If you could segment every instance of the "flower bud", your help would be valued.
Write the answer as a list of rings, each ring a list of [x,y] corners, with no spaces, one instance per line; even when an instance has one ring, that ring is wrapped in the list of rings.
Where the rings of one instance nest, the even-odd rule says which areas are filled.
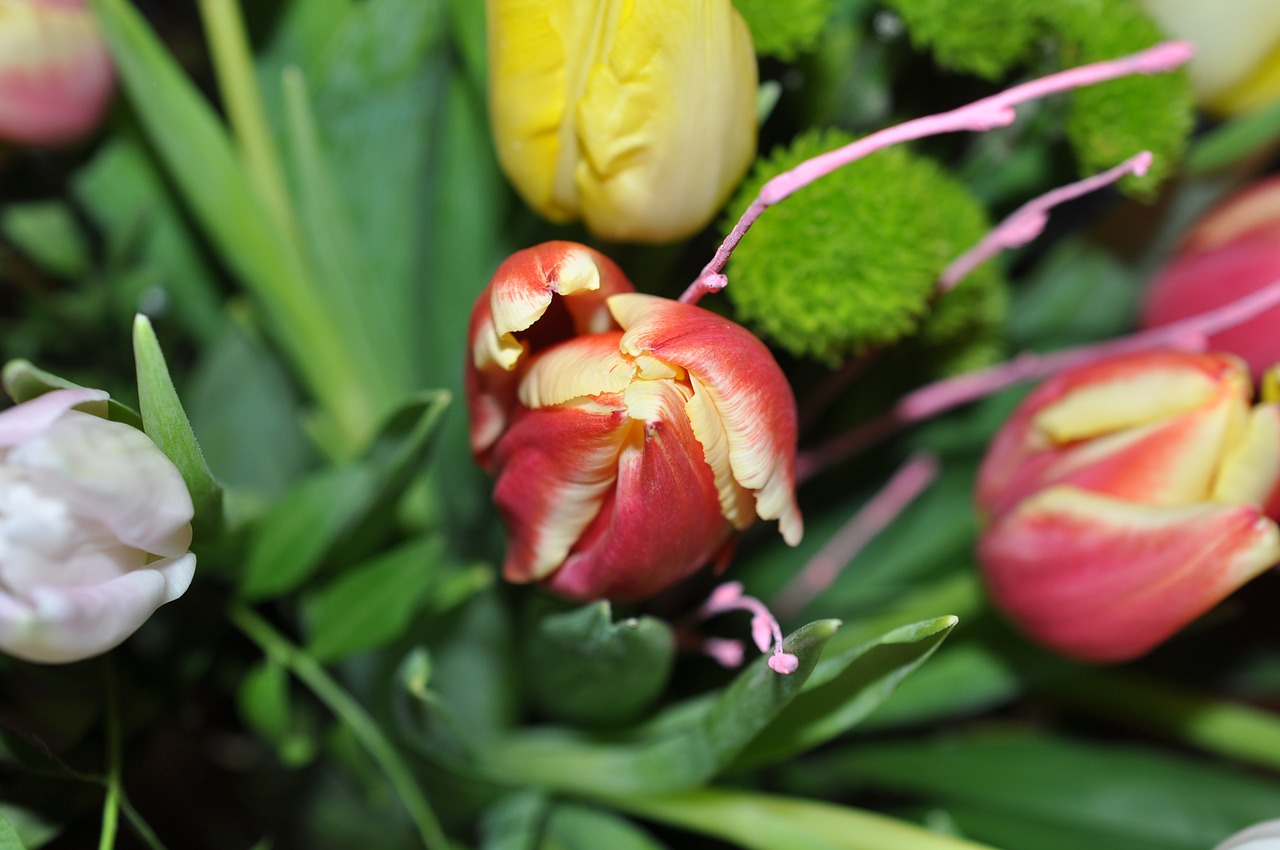
[[[1196,51],[1188,70],[1197,99],[1218,114],[1231,114],[1259,109],[1280,98],[1280,7],[1272,0],[1219,0],[1210,4],[1199,0],[1138,0],[1170,36],[1194,43]]]
[[[1280,176],[1263,180],[1230,197],[1197,222],[1181,240],[1170,263],[1153,279],[1146,293],[1140,322],[1147,328],[1168,324],[1220,307],[1280,280]],[[1273,331],[1280,321],[1280,307],[1269,309],[1246,321],[1212,335],[1209,340],[1211,348],[1241,356],[1256,375],[1280,361],[1280,336]]]
[[[607,239],[649,242],[669,241],[693,234],[709,223],[748,168],[755,151],[757,71],[750,32],[729,0],[650,0],[642,4],[615,0],[487,0],[490,112],[499,162],[521,196],[536,211],[557,223],[583,219],[592,232]]]
[[[180,473],[148,437],[134,428],[73,409],[76,405],[105,400],[106,394],[93,389],[55,390],[0,413],[0,651],[34,662],[67,663],[103,653],[126,639],[161,605],[183,595],[193,576],[196,558],[189,551],[193,505]]]
[[[83,0],[0,0],[0,141],[39,146],[60,145],[74,140],[98,126],[114,88],[114,69],[103,37]]]
[[[784,538],[794,546],[803,533],[795,496],[796,404],[784,376],[765,346],[741,326],[695,306],[636,293],[614,263],[582,245],[550,243],[516,254],[500,268],[476,304],[471,323],[472,356],[467,377],[474,452],[496,477],[495,499],[510,533],[504,575],[516,582],[540,581],[567,598],[645,598],[689,575],[723,549],[735,529],[745,529],[755,518],[778,519]]]
[[[1280,405],[1249,406],[1251,387],[1246,367],[1232,355],[1157,351],[1114,357],[1059,374],[1042,384],[1021,404],[990,445],[979,474],[976,502],[989,521],[977,552],[993,600],[1027,635],[1067,656],[1094,662],[1124,661],[1146,653],[1250,579],[1280,561],[1280,533],[1274,520],[1280,513]]]

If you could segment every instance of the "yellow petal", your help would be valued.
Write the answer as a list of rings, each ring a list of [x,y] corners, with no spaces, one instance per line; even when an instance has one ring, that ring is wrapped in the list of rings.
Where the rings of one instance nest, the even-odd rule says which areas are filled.
[[[1255,407],[1250,413],[1247,425],[1240,436],[1229,444],[1211,495],[1214,501],[1226,503],[1265,505],[1280,480],[1280,407],[1272,403]]]
[[[533,409],[564,404],[572,400],[607,393],[619,393],[626,389],[636,374],[635,363],[619,351],[618,344],[622,332],[613,332],[579,337],[554,347],[533,361],[519,388],[519,400],[525,407]]]
[[[751,491],[740,484],[732,466],[731,441],[723,420],[707,387],[695,378],[690,378],[694,392],[684,407],[695,436],[702,447],[705,459],[712,470],[723,515],[737,530],[745,529],[753,522],[756,511],[756,500]]]

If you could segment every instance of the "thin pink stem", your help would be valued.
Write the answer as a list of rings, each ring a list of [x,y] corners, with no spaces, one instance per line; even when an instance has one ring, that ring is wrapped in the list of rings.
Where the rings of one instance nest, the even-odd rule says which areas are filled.
[[[704,619],[730,611],[743,610],[752,614],[751,628],[753,640],[761,652],[768,652],[772,645],[772,654],[768,662],[771,669],[783,675],[789,675],[798,668],[798,659],[794,654],[783,652],[783,637],[779,623],[764,603],[754,597],[745,594],[741,582],[728,582],[716,588],[697,614]]]
[[[845,568],[867,544],[895,519],[936,479],[939,469],[938,459],[932,453],[921,453],[914,456],[896,472],[886,485],[847,522],[779,593],[772,602],[772,607],[784,618],[794,617],[834,582]]]
[[[1045,355],[1025,352],[1005,363],[924,386],[906,395],[888,411],[856,428],[800,455],[797,459],[797,477],[803,481],[823,470],[850,457],[906,426],[991,394],[1015,384],[1125,353],[1163,347],[1194,351],[1207,350],[1209,336],[1242,323],[1280,304],[1280,278],[1264,287],[1223,306],[1180,321],[1106,342],[1065,349]]]
[[[695,304],[704,293],[721,290],[728,283],[722,272],[730,256],[747,231],[767,208],[782,201],[796,191],[837,169],[877,151],[903,142],[940,134],[963,131],[981,132],[1012,123],[1016,116],[1013,106],[1038,98],[1134,74],[1151,74],[1169,71],[1185,63],[1194,51],[1188,42],[1170,41],[1122,58],[1085,65],[1025,83],[951,111],[915,119],[884,129],[837,149],[810,159],[768,181],[719,247],[711,260],[678,300]]]
[[[1041,234],[1047,222],[1049,211],[1056,206],[1084,195],[1110,184],[1131,173],[1140,177],[1146,173],[1152,161],[1152,153],[1143,151],[1111,169],[1073,183],[1052,190],[1026,203],[1006,218],[976,245],[951,263],[941,274],[936,289],[938,295],[946,294],[978,266],[1001,251],[1025,245]]]

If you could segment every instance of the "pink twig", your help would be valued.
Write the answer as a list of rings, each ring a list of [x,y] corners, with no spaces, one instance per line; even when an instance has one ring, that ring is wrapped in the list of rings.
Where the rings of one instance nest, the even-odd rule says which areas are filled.
[[[1026,203],[1006,218],[976,245],[951,263],[941,274],[936,289],[938,295],[946,294],[972,271],[988,259],[1003,250],[1023,246],[1039,236],[1048,220],[1048,212],[1055,206],[1077,198],[1110,184],[1130,173],[1140,176],[1146,173],[1152,161],[1152,153],[1143,151],[1109,170],[1052,190]]]
[[[743,593],[743,585],[739,582],[728,582],[716,588],[698,612],[699,617],[707,619],[718,614],[742,609],[752,614],[751,628],[753,641],[761,652],[768,652],[772,645],[772,654],[768,662],[771,669],[782,675],[789,675],[798,669],[799,661],[796,655],[783,651],[783,637],[779,623],[762,601]],[[724,647],[718,646],[714,648],[723,651]],[[713,651],[713,657],[720,657]]]
[[[712,259],[679,299],[686,303],[696,303],[704,293],[722,290],[728,282],[722,272],[730,256],[747,231],[767,208],[783,200],[794,192],[837,169],[879,150],[907,141],[951,132],[968,131],[981,132],[1012,123],[1016,116],[1013,107],[1027,101],[1137,73],[1151,74],[1169,71],[1185,63],[1194,51],[1190,43],[1170,41],[1129,56],[1078,67],[1025,83],[951,111],[911,120],[877,132],[837,149],[810,159],[768,181],[719,247]]]
[[[771,605],[784,618],[794,617],[813,599],[830,586],[845,568],[869,542],[905,510],[935,479],[939,470],[937,458],[930,453],[921,453],[914,456],[898,470],[886,485],[847,522],[779,593]]]
[[[797,476],[801,481],[855,454],[906,426],[983,397],[1023,381],[1039,378],[1088,363],[1125,353],[1163,347],[1195,351],[1207,350],[1209,336],[1246,321],[1280,304],[1280,278],[1261,289],[1216,309],[1170,324],[1106,342],[1065,349],[1045,355],[1025,353],[997,366],[929,384],[906,395],[890,410],[852,430],[800,455],[797,459]]]

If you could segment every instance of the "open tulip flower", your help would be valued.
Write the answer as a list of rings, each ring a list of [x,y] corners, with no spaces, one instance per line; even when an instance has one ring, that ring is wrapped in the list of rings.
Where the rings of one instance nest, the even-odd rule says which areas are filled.
[[[552,242],[516,253],[500,267],[473,309],[467,381],[474,452],[496,478],[495,498],[510,533],[504,575],[515,582],[540,581],[567,598],[631,600],[647,597],[686,577],[721,552],[735,529],[744,529],[758,517],[778,520],[783,537],[794,546],[803,534],[795,497],[796,412],[789,385],[766,347],[739,325],[696,306],[636,293],[618,267],[596,251],[574,243]]]
[[[106,401],[106,393],[88,388],[52,391],[0,413],[0,651],[26,660],[48,663],[70,662],[101,654],[128,638],[161,605],[183,595],[193,578],[196,558],[189,550],[193,504],[179,471],[145,434],[127,425],[73,409],[78,405]]]
[[[612,240],[663,242],[689,236],[708,224],[746,171],[755,152],[757,72],[750,32],[730,0],[651,0],[641,3],[599,0],[488,0],[489,106],[499,164],[531,208],[557,223],[583,219],[594,234]]]
[[[1148,652],[1251,578],[1280,561],[1280,406],[1271,402],[1250,407],[1251,385],[1247,368],[1234,355],[1155,351],[1109,358],[1055,376],[1029,395],[993,440],[980,470],[976,501],[990,522],[979,543],[978,555],[994,602],[1029,636],[1064,655],[1093,662],[1121,662]]]
[[[104,39],[83,0],[0,0],[0,141],[39,146],[64,144],[86,134],[98,124],[113,93],[114,71]]]

